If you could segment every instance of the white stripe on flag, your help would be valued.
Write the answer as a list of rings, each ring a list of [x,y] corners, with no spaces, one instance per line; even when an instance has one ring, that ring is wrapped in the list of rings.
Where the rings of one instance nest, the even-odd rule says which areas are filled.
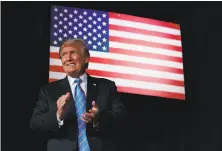
[[[172,29],[172,28],[165,27],[154,25],[147,24],[143,23],[135,22],[123,20],[113,18],[109,18],[109,24],[117,25],[125,27],[131,27],[139,29],[143,29],[152,31],[156,31],[170,34],[176,35],[180,35],[180,30],[176,29]]]
[[[154,42],[164,44],[172,45],[177,46],[181,46],[181,41],[177,40],[176,40],[165,38],[155,36],[147,35],[138,34],[130,32],[121,31],[115,30],[109,30],[109,35],[112,36],[120,37],[130,39],[141,40],[149,42]]]
[[[145,46],[132,44],[128,44],[119,42],[116,42],[110,41],[109,46],[113,48],[117,48],[129,50],[130,52],[130,50],[142,52],[146,52],[150,53],[159,54],[163,55],[177,57],[181,57],[182,59],[182,52],[175,51],[167,49],[157,48]]]

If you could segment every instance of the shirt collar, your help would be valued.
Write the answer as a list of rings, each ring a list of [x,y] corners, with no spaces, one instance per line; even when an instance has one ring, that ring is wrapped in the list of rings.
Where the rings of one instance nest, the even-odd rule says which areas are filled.
[[[84,83],[88,82],[87,81],[87,74],[85,73],[79,77],[82,81]],[[75,79],[76,79],[78,78],[74,78],[70,76],[66,76],[68,77],[69,84],[72,85],[74,84]]]

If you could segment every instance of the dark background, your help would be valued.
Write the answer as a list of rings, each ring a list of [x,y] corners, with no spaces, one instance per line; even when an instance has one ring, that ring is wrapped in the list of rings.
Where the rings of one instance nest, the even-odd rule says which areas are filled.
[[[38,96],[39,87],[48,82],[49,49],[50,9],[50,4],[93,9],[123,13],[177,23],[181,25],[181,30],[183,51],[186,94],[186,100],[184,101],[148,96],[144,96],[128,94],[121,94],[129,115],[122,128],[118,142],[121,150],[134,151],[134,150],[165,151],[218,151],[222,150],[222,140],[221,136],[222,124],[222,110],[221,89],[222,79],[221,69],[222,60],[220,55],[222,39],[222,6],[220,2],[122,2],[74,2],[2,2],[1,14],[2,32],[2,84],[4,85],[2,95],[2,151],[26,150],[35,151],[44,150],[43,140],[39,139],[43,134],[36,134],[29,129],[29,121]]]

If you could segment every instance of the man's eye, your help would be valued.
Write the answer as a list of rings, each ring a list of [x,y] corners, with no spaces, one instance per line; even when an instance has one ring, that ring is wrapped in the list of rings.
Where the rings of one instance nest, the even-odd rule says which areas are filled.
[[[75,54],[77,52],[73,51],[71,52],[69,53],[71,54]]]

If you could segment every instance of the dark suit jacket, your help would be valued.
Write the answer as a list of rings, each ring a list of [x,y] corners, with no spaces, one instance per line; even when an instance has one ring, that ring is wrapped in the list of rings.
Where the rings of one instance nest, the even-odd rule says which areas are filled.
[[[67,77],[63,79],[47,84],[40,89],[39,98],[34,109],[32,117],[30,122],[30,126],[32,130],[39,130],[48,133],[47,146],[47,151],[73,151],[78,150],[77,129],[77,120],[76,111],[74,103],[73,96],[70,97],[69,104],[69,109],[64,119],[64,125],[59,128],[56,116],[57,107],[56,102],[58,98],[68,92],[72,95],[71,91]],[[124,117],[125,114],[124,107],[121,101],[117,92],[116,86],[114,82],[106,79],[100,78],[94,78],[88,75],[87,94],[86,110],[88,111],[92,106],[92,101],[95,100],[99,108],[99,126],[94,129],[92,123],[86,125],[87,135],[91,151],[115,151],[115,145],[112,140],[115,139],[115,135],[117,131],[118,124]]]

